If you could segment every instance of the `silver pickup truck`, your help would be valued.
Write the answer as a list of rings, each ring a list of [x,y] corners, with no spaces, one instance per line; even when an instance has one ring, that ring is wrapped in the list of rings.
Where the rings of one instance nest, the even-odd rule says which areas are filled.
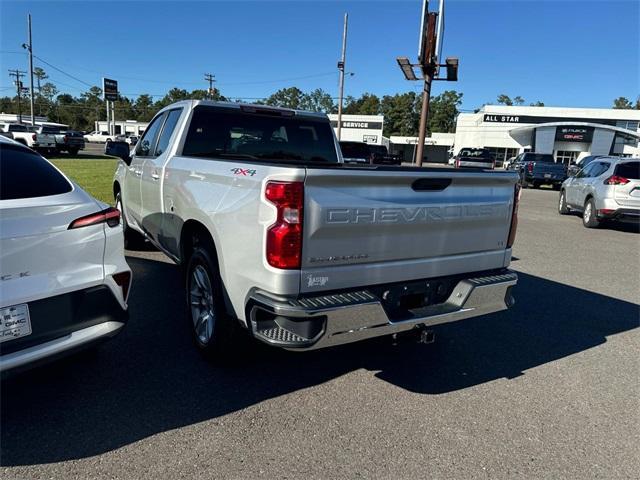
[[[515,172],[346,165],[326,115],[261,106],[184,100],[159,111],[132,152],[125,142],[111,142],[106,153],[121,157],[112,189],[122,216],[128,243],[144,236],[184,268],[186,311],[197,345],[208,354],[221,355],[233,350],[236,335],[244,330],[263,342],[289,349],[309,350],[456,321],[507,309],[513,302],[511,291],[518,278],[508,269],[517,222],[518,176]]]

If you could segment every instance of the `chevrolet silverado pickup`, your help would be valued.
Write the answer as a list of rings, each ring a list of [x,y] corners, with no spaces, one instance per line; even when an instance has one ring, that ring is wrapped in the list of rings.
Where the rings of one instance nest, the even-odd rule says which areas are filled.
[[[111,142],[106,152],[121,158],[114,177],[113,192],[128,242],[145,237],[183,267],[185,282],[185,310],[197,347],[214,357],[231,353],[239,332],[247,331],[262,342],[292,350],[309,350],[428,327],[508,309],[513,303],[512,290],[518,277],[508,269],[517,224],[518,176],[515,172],[501,172],[345,164],[327,115],[262,106],[192,100],[173,104],[159,111],[132,152],[125,142]]]

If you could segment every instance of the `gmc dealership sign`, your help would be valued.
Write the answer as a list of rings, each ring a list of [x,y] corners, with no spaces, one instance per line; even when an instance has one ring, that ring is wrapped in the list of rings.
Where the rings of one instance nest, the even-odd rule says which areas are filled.
[[[382,122],[355,121],[342,120],[342,128],[361,129],[382,130],[383,126]],[[333,128],[337,127],[337,121],[330,121]]]
[[[591,142],[593,137],[593,127],[585,127],[581,126],[577,127],[570,126],[566,127],[557,127],[556,132],[555,141],[577,142]]]

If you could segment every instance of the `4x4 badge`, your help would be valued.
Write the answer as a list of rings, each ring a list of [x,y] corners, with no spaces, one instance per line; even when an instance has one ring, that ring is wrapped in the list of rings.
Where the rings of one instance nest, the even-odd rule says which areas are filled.
[[[234,175],[249,176],[253,176],[257,173],[255,169],[246,169],[235,167],[237,168],[232,168],[230,171],[234,173]]]

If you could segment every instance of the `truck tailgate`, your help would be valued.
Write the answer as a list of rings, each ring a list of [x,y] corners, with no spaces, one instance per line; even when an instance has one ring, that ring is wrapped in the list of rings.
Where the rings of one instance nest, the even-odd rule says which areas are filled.
[[[514,190],[518,177],[514,172],[476,172],[406,169],[393,171],[308,169],[305,184],[304,226],[301,292],[341,289],[493,269],[508,265],[511,255],[506,249],[513,206]]]

